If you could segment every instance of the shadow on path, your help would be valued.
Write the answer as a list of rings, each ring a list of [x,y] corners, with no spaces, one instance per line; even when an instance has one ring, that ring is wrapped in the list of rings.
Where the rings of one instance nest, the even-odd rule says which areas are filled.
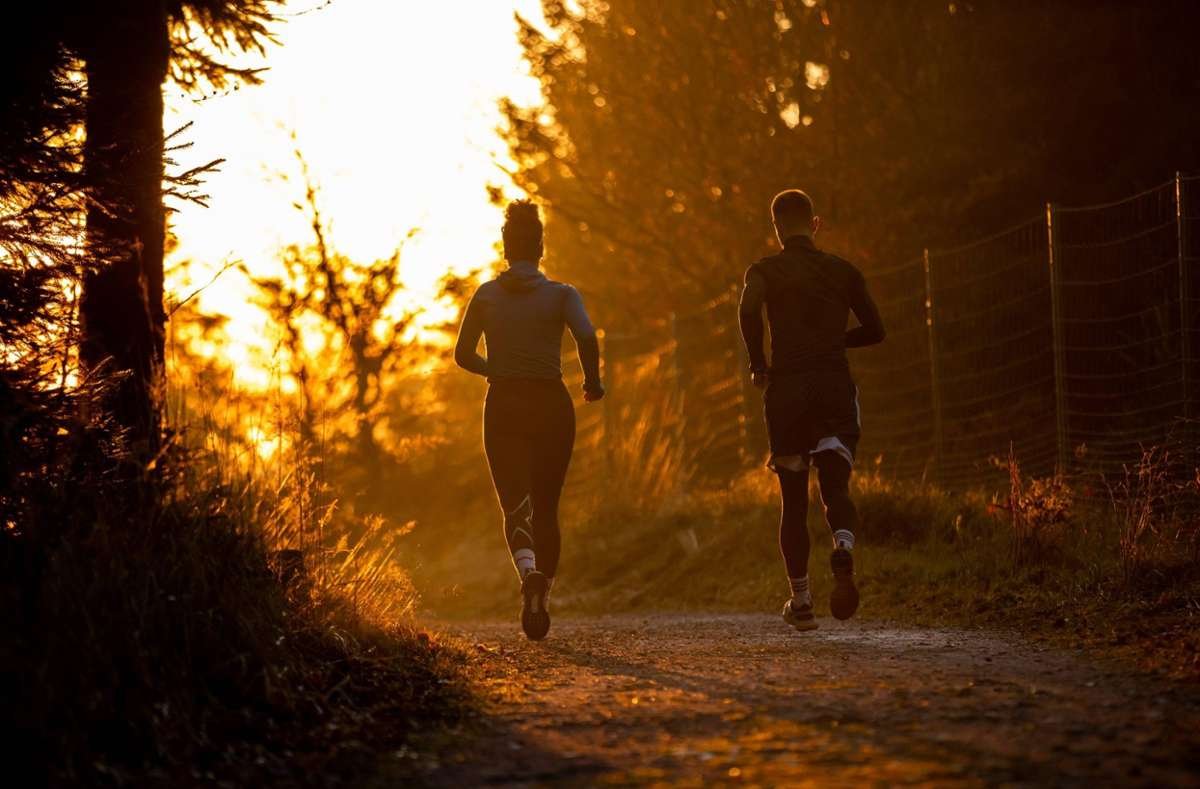
[[[1014,782],[1050,785],[1094,783],[1200,785],[1200,691],[1193,687],[1166,685],[1084,662],[1075,656],[986,633],[826,622],[817,634],[796,634],[765,616],[642,615],[560,621],[548,642],[530,644],[509,624],[456,625],[459,635],[479,644],[487,716],[475,730],[427,744],[439,757],[422,765],[421,776],[432,785],[456,783],[574,785],[597,782],[650,783],[932,782],[954,785]]]

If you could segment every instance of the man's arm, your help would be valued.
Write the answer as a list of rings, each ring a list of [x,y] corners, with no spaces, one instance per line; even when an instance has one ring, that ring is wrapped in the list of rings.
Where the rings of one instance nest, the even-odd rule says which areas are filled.
[[[568,286],[564,304],[564,318],[575,341],[584,377],[584,387],[585,399],[590,402],[604,397],[604,389],[601,382],[599,369],[600,351],[596,332],[588,316],[580,294],[574,287]]]
[[[880,314],[867,289],[865,279],[861,273],[856,271],[852,289],[850,306],[860,325],[847,331],[845,337],[845,348],[855,348],[877,344],[883,341],[886,333]]]
[[[764,332],[762,310],[765,301],[766,285],[762,274],[752,266],[747,270],[739,306],[739,324],[752,374],[759,375],[766,373],[767,365],[764,349]]]
[[[477,291],[465,310],[454,353],[455,362],[464,369],[472,373],[486,377],[489,373],[487,360],[477,352],[479,340],[483,332],[483,305],[479,303]]]

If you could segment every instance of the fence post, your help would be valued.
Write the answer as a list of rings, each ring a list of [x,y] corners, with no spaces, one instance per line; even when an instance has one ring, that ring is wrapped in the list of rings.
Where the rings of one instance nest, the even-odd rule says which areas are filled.
[[[1055,234],[1054,222],[1055,208],[1054,203],[1048,202],[1046,206],[1046,219],[1048,246],[1048,257],[1052,315],[1052,336],[1054,359],[1054,367],[1057,467],[1059,473],[1065,472],[1069,455],[1068,428],[1066,407],[1065,354],[1065,343],[1062,311],[1061,254]]]
[[[933,467],[935,480],[941,483],[944,449],[944,433],[940,362],[937,335],[937,326],[935,316],[933,289],[933,277],[931,260],[928,248],[923,250],[923,260],[925,291],[925,306],[928,346],[930,359],[931,393],[933,416]]]
[[[1190,463],[1194,450],[1194,439],[1195,432],[1192,420],[1195,416],[1192,405],[1193,396],[1191,330],[1192,323],[1190,275],[1187,260],[1186,215],[1184,208],[1184,183],[1182,173],[1177,171],[1175,175],[1175,197],[1181,333],[1180,338],[1181,373],[1184,423],[1183,430],[1187,455],[1186,459]]]

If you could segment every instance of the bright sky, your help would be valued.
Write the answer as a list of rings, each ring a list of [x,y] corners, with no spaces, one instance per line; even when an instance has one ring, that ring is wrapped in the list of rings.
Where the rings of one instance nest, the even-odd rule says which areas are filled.
[[[491,262],[501,219],[499,208],[490,205],[484,187],[491,182],[508,186],[495,162],[507,160],[494,128],[501,122],[495,101],[505,94],[524,104],[538,99],[537,85],[521,59],[513,13],[540,21],[539,0],[461,0],[451,3],[416,0],[337,0],[310,13],[297,13],[324,5],[324,0],[290,0],[288,21],[277,32],[283,45],[270,49],[263,85],[197,102],[168,91],[167,130],[193,122],[187,138],[196,144],[176,157],[185,166],[224,156],[222,171],[208,177],[203,191],[211,197],[208,208],[186,204],[171,220],[181,245],[170,261],[195,260],[192,278],[201,285],[227,260],[242,259],[256,272],[271,272],[273,253],[286,243],[311,241],[311,231],[291,203],[300,196],[298,183],[282,184],[276,173],[297,174],[288,133],[293,130],[322,192],[322,208],[332,227],[332,242],[338,250],[364,262],[389,255],[414,226],[422,231],[404,246],[401,274],[418,295],[432,296],[435,282],[449,270],[464,272]],[[246,305],[250,290],[237,272],[229,271],[200,297],[204,309],[230,315],[235,342],[250,344],[263,335],[261,317]]]

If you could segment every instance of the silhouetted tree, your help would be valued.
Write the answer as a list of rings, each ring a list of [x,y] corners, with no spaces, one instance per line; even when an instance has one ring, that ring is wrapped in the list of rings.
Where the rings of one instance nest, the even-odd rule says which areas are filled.
[[[270,38],[268,26],[274,19],[274,0],[128,0],[114,4],[80,4],[64,35],[82,60],[87,87],[85,169],[88,186],[87,245],[90,256],[103,263],[86,275],[80,307],[82,324],[81,361],[89,369],[105,364],[122,379],[107,402],[108,409],[129,432],[144,459],[153,456],[159,440],[159,390],[166,315],[163,308],[164,172],[163,88],[168,77],[186,90],[221,89],[235,81],[256,81],[258,72],[224,62],[223,57],[234,52],[262,51]]]
[[[765,209],[773,192],[798,183],[811,191],[828,224],[824,242],[862,262],[866,268],[916,256],[924,244],[956,243],[1036,214],[1044,199],[1101,200],[1166,178],[1172,169],[1199,166],[1196,115],[1178,111],[1198,85],[1200,62],[1185,33],[1198,14],[1190,4],[942,2],[931,0],[707,0],[695,3],[579,2],[543,1],[548,31],[521,21],[519,37],[534,76],[541,81],[543,102],[531,108],[502,103],[516,184],[548,201],[549,267],[562,269],[592,295],[602,324],[616,313],[624,326],[658,320],[667,309],[687,311],[737,281],[748,262],[762,254],[772,235]]]
[[[378,501],[381,480],[394,477],[399,438],[411,438],[418,425],[415,416],[393,406],[398,393],[397,379],[411,373],[430,349],[427,344],[415,341],[409,334],[422,310],[402,304],[405,288],[400,275],[401,249],[386,258],[363,264],[338,253],[330,244],[317,186],[300,151],[295,151],[304,195],[296,204],[308,221],[314,236],[310,245],[292,245],[281,251],[282,276],[251,276],[263,306],[280,332],[280,342],[286,356],[286,372],[294,382],[299,400],[297,424],[300,440],[311,455],[346,461],[336,470],[343,487],[356,497]]]
[[[83,115],[82,91],[72,76],[70,55],[57,32],[55,12],[41,4],[23,3],[7,11],[6,21],[21,32],[20,40],[0,48],[0,154],[0,355],[4,360],[0,367],[0,521],[9,525],[4,536],[13,538],[35,524],[49,532],[60,525],[41,505],[60,499],[59,474],[69,463],[63,450],[78,434],[76,397],[88,393],[88,386],[69,386],[71,324],[78,272],[83,263],[74,244],[82,201],[78,128]]]

